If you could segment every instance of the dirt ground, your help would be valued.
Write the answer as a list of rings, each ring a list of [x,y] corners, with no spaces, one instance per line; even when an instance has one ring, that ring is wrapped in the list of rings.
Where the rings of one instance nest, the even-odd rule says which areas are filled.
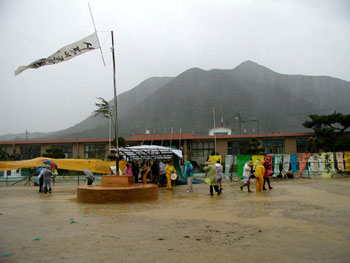
[[[222,196],[209,196],[207,185],[194,185],[194,193],[186,193],[186,186],[176,186],[173,191],[159,190],[159,201],[122,204],[84,204],[76,202],[76,182],[59,180],[53,188],[53,194],[38,194],[38,187],[20,185],[4,187],[4,183],[0,183],[0,262],[237,262],[350,262],[350,177],[336,179],[303,179],[283,181],[272,181],[274,189],[263,193],[249,193],[239,191],[239,183],[225,183]]]

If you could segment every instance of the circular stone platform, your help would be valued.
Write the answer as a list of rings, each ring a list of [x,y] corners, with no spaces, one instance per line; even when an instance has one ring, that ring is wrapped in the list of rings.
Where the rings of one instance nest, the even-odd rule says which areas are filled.
[[[119,203],[141,201],[150,201],[158,199],[158,186],[153,184],[132,184],[132,185],[124,187],[115,186],[111,187],[107,187],[102,185],[88,186],[81,186],[77,187],[77,202],[86,203]]]

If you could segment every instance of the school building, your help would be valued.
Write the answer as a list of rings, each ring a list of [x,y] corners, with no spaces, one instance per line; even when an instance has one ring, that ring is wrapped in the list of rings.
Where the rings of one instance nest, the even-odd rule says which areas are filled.
[[[167,133],[165,134],[135,134],[130,137],[125,139],[128,146],[145,145],[161,145],[167,147],[182,149],[185,161],[192,160],[202,164],[206,161],[206,157],[216,150],[225,159],[226,155],[245,155],[248,149],[248,144],[251,138],[257,138],[260,142],[266,154],[294,154],[307,152],[306,145],[313,133],[297,133],[263,134],[246,134],[240,135],[218,134],[202,136],[191,133]],[[10,141],[0,141],[0,149],[9,154],[15,154],[19,156],[21,160],[31,159],[42,156],[49,148],[61,148],[67,158],[89,159],[88,158],[106,159],[109,154],[109,139],[80,139],[78,140],[42,140]]]

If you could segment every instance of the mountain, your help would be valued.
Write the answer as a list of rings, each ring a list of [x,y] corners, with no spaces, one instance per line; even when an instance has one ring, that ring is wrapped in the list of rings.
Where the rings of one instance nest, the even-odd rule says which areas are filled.
[[[133,133],[144,133],[146,129],[156,133],[169,132],[173,126],[174,132],[193,132],[197,134],[206,134],[213,126],[213,106],[215,106],[216,126],[224,125],[233,129],[234,134],[239,134],[239,124],[237,118],[239,113],[241,122],[242,132],[255,133],[259,129],[260,133],[273,133],[306,131],[302,124],[310,114],[328,114],[334,112],[350,113],[350,106],[348,102],[350,98],[350,82],[326,76],[309,76],[280,74],[251,61],[246,61],[233,69],[216,69],[207,71],[197,68],[189,69],[176,77],[152,78],[146,80],[133,89],[118,96],[118,115],[119,135],[127,137]],[[39,137],[43,139],[102,138],[108,138],[108,121],[103,118],[91,116],[71,128]]]

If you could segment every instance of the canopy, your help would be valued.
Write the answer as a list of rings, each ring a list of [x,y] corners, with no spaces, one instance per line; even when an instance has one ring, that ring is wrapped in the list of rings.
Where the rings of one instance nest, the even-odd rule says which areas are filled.
[[[0,161],[0,171],[14,170],[15,169],[24,168],[39,167],[43,165],[43,160],[51,160],[56,164],[59,169],[65,169],[70,170],[83,171],[84,168],[88,169],[93,172],[98,173],[104,173],[108,174],[110,171],[110,166],[115,165],[115,162],[109,162],[96,159],[55,159],[39,157],[34,159],[17,161]]]
[[[124,156],[130,159],[170,159],[175,155],[179,157],[179,158],[183,158],[182,151],[180,150],[170,148],[161,146],[153,145],[143,145],[141,146],[135,146],[131,147],[119,148],[119,155]],[[115,149],[111,149],[115,151],[117,150]]]

